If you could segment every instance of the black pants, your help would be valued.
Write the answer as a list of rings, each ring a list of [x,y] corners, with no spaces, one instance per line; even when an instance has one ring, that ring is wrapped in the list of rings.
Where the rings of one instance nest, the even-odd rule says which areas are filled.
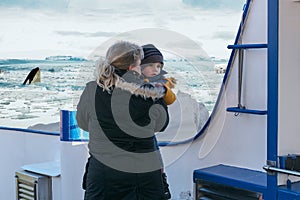
[[[85,200],[161,200],[165,199],[164,195],[162,178],[161,174],[161,170],[157,170],[152,172],[142,173],[128,173],[119,171],[111,168],[103,164],[95,158],[92,155],[89,159],[89,163],[87,169],[86,179],[86,183]]]

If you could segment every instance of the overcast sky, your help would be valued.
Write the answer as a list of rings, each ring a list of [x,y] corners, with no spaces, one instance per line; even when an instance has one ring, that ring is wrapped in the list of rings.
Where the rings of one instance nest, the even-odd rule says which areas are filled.
[[[0,59],[14,58],[37,59],[43,59],[48,56],[59,55],[69,55],[83,57],[87,58],[91,52],[105,41],[121,33],[147,28],[161,28],[181,34],[201,45],[208,55],[220,58],[229,58],[230,51],[226,49],[227,45],[233,43],[239,24],[243,7],[245,0],[150,0],[146,1],[130,0],[128,1],[122,0],[8,0],[0,0]],[[159,37],[159,34],[152,36]]]

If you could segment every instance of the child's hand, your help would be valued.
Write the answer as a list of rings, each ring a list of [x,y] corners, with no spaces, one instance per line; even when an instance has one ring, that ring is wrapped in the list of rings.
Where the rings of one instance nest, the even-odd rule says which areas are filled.
[[[169,77],[171,78],[166,78],[164,79],[168,81],[164,84],[168,87],[171,88],[171,89],[175,87],[175,85],[177,82],[177,80],[173,77]]]

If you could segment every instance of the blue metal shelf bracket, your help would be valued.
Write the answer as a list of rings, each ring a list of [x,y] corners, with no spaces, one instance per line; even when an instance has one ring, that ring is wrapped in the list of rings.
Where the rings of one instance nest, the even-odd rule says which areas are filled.
[[[234,45],[228,45],[227,48],[230,49],[255,49],[268,48],[268,45],[266,44],[238,44]]]
[[[265,115],[267,114],[267,110],[253,110],[244,108],[234,107],[230,107],[226,109],[228,111],[226,112],[242,113],[248,114],[261,115]]]

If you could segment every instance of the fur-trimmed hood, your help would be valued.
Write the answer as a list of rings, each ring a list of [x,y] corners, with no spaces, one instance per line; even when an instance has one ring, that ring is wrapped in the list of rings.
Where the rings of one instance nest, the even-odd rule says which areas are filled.
[[[131,71],[119,69],[115,71],[117,75],[121,77],[119,82],[115,85],[115,88],[118,88],[129,92],[134,95],[143,97],[144,99],[148,98],[152,98],[154,100],[161,98],[165,95],[166,89],[162,86],[154,86],[144,81],[144,77],[132,70]]]
[[[115,88],[118,88],[123,90],[128,91],[132,94],[137,95],[135,96],[140,96],[146,99],[147,98],[151,98],[154,100],[161,98],[165,95],[165,89],[163,86],[159,86],[155,87],[153,85],[144,83],[146,84],[141,85],[134,83],[132,83],[121,80],[116,84]]]

